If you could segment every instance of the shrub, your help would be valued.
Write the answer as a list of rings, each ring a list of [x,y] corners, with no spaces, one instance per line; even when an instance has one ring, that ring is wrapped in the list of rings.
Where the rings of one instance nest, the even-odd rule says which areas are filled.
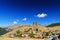
[[[49,32],[46,32],[46,36],[49,36]]]
[[[18,31],[17,29],[16,34],[17,37],[21,37],[22,35],[21,31],[19,29]]]
[[[28,31],[32,30],[32,28],[31,29],[30,27]]]
[[[35,38],[34,34],[35,35],[33,32],[33,31],[28,35],[32,38]]]
[[[55,33],[52,33],[52,35],[55,35]]]
[[[36,28],[36,31],[38,31],[38,28]]]

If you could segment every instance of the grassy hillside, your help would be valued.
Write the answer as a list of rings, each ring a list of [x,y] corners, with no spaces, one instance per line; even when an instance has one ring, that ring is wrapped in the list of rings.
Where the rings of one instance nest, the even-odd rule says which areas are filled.
[[[40,25],[36,23],[31,24],[33,25],[22,25],[15,29],[7,33],[5,31],[7,30],[3,29],[2,28],[3,31],[1,32],[4,32],[4,36],[3,34],[2,37],[0,39],[5,38],[5,40],[21,40],[25,40],[26,37],[26,40],[36,40],[34,39],[39,40],[37,39],[41,40],[47,40],[47,37],[53,34],[54,32],[55,34],[59,33],[54,31],[58,30],[59,32],[60,28],[60,23],[55,23],[51,24],[46,27]],[[15,26],[11,26],[14,27],[15,27]],[[16,26],[16,27],[17,27],[18,26]],[[5,35],[5,33],[6,33],[6,34]],[[7,38],[8,39],[6,39],[6,38]],[[42,39],[42,38],[43,38],[44,39]]]
[[[22,26],[18,28],[5,34],[2,36],[7,37],[11,37],[12,34],[15,38],[17,36],[15,35],[17,30],[19,30],[22,34],[23,35],[27,34],[30,39],[30,36],[29,36],[31,32],[35,33],[36,35],[40,37],[41,36],[43,32],[48,31],[48,28],[37,24],[35,23],[32,25],[20,25]]]
[[[53,23],[51,24],[45,27],[49,27],[60,26],[60,23]]]

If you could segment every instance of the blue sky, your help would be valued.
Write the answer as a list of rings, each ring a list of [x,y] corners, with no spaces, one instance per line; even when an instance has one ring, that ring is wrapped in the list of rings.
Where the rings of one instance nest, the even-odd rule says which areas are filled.
[[[16,23],[21,24],[32,24],[33,22],[37,22],[39,24],[44,25],[48,25],[48,24],[60,22],[60,1],[58,0],[0,0],[0,26],[4,26],[14,24],[18,24]]]

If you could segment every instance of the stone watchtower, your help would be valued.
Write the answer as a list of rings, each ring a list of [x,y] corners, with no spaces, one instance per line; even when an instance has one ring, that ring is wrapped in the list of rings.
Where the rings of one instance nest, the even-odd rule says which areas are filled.
[[[40,27],[37,26],[40,26],[36,23],[38,22],[33,22],[33,30],[35,30],[35,29]]]

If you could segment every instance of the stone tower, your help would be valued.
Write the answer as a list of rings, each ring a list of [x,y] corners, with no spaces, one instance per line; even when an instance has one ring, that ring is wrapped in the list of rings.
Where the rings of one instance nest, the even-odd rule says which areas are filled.
[[[40,26],[36,23],[38,22],[33,22],[33,28],[35,31],[35,29],[40,27],[37,26]]]

